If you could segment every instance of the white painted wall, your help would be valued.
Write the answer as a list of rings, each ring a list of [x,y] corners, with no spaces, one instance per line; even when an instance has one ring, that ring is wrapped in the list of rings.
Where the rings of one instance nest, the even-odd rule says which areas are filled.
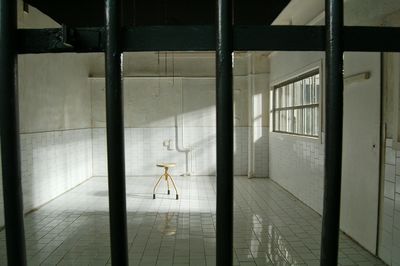
[[[269,176],[282,186],[319,213],[322,213],[323,181],[323,171],[324,149],[321,139],[294,136],[286,134],[281,134],[270,132],[269,137],[269,165],[270,169]],[[270,61],[271,73],[270,71],[271,86],[321,66],[324,55],[322,52],[282,52],[272,54]],[[324,135],[321,135],[322,140]]]
[[[91,120],[90,93],[89,86],[87,64],[87,57],[79,54],[42,54],[38,55],[22,55],[18,57],[19,69],[19,75],[20,125],[21,133],[48,132],[48,131],[91,128]]]
[[[351,95],[345,92],[345,113],[343,162],[343,182],[341,220],[341,229],[369,250],[375,253],[376,243],[377,227],[379,168],[379,152],[380,90],[380,60],[375,57],[365,56],[361,54],[353,54],[345,56],[345,66],[346,76],[366,71],[371,72],[371,79],[363,82],[363,88],[373,94],[364,94],[356,99]],[[322,214],[323,192],[323,175],[324,155],[323,132],[320,138],[300,137],[270,132],[270,177],[318,212]],[[271,84],[275,84],[309,70],[321,64],[324,59],[322,53],[314,52],[304,53],[284,52],[271,55]],[[377,150],[371,151],[372,143],[376,144]],[[359,167],[365,168],[367,172],[360,172]],[[372,121],[360,119],[363,117],[369,117]],[[356,145],[355,137],[362,141]],[[359,123],[353,123],[356,115]],[[366,150],[371,152],[369,158],[365,152]],[[363,137],[366,133],[373,134],[367,136]],[[363,108],[369,108],[367,113]],[[358,167],[353,166],[357,162]],[[358,152],[363,153],[362,157]],[[364,110],[365,114],[359,108]]]

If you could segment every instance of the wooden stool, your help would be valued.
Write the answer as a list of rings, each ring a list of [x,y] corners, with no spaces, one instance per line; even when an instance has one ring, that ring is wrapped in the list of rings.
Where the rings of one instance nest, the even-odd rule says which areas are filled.
[[[153,192],[153,199],[157,198],[156,197],[156,194],[155,194],[157,186],[158,186],[162,178],[164,177],[167,183],[168,190],[167,192],[169,196],[170,194],[170,190],[169,179],[170,179],[172,183],[176,193],[176,200],[180,199],[179,198],[177,189],[174,181],[172,177],[169,175],[168,170],[168,169],[176,166],[176,164],[174,163],[161,163],[156,165],[157,167],[161,167],[164,168],[164,174],[160,176],[160,177],[154,187]]]

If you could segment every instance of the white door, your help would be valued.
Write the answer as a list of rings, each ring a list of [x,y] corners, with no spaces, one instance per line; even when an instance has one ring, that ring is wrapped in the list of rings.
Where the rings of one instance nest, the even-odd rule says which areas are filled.
[[[344,90],[344,117],[343,140],[343,155],[341,217],[341,229],[371,252],[376,253],[379,198],[380,139],[381,93],[381,64],[379,53],[358,53],[345,53],[344,75],[347,77],[366,72],[370,73],[370,79],[356,78],[348,78]]]

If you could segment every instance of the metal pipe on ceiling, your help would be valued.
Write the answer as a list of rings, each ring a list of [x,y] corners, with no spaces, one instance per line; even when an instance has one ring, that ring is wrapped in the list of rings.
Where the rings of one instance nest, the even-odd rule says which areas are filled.
[[[112,265],[128,265],[127,223],[126,202],[125,167],[124,142],[123,98],[123,61],[122,45],[121,4],[121,0],[105,0],[106,45],[105,54],[106,82],[106,111],[107,143],[108,177],[109,201],[110,223],[111,251],[111,257]]]
[[[1,152],[3,187],[6,241],[8,265],[26,265],[26,254],[23,213],[23,204],[21,184],[20,148],[18,99],[17,70],[17,1],[13,0],[0,0],[0,101],[0,122]]]
[[[218,0],[217,9],[217,25],[216,48],[216,91],[217,139],[217,207],[217,224],[216,233],[217,253],[216,260],[218,265],[232,265],[233,253],[233,121],[234,117],[233,106],[233,91],[232,64],[233,42],[232,11],[232,0]]]
[[[324,175],[324,195],[321,246],[321,257],[320,264],[325,266],[328,265],[337,265],[338,257],[338,246],[340,215],[341,182],[342,160],[342,141],[343,119],[343,0],[326,0],[326,76],[326,88],[325,92],[326,110],[325,162]]]

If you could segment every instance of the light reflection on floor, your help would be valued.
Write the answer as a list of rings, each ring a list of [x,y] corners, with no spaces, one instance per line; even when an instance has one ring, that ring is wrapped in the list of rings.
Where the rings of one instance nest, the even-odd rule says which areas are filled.
[[[128,177],[127,183],[128,234],[130,265],[215,265],[215,240],[215,177],[176,177],[177,184],[180,189],[180,199],[175,201],[175,195],[166,195],[166,188],[161,186],[156,200],[152,200],[152,187],[156,179],[152,177]],[[319,265],[319,254],[321,217],[273,182],[268,179],[248,179],[244,177],[235,177],[234,265]],[[107,178],[97,177],[92,179],[27,216],[25,220],[29,265],[103,265],[110,264],[107,184]],[[340,265],[385,265],[380,261],[371,255],[347,237],[340,234]],[[6,265],[4,242],[5,235],[3,230],[0,234],[0,265]]]

